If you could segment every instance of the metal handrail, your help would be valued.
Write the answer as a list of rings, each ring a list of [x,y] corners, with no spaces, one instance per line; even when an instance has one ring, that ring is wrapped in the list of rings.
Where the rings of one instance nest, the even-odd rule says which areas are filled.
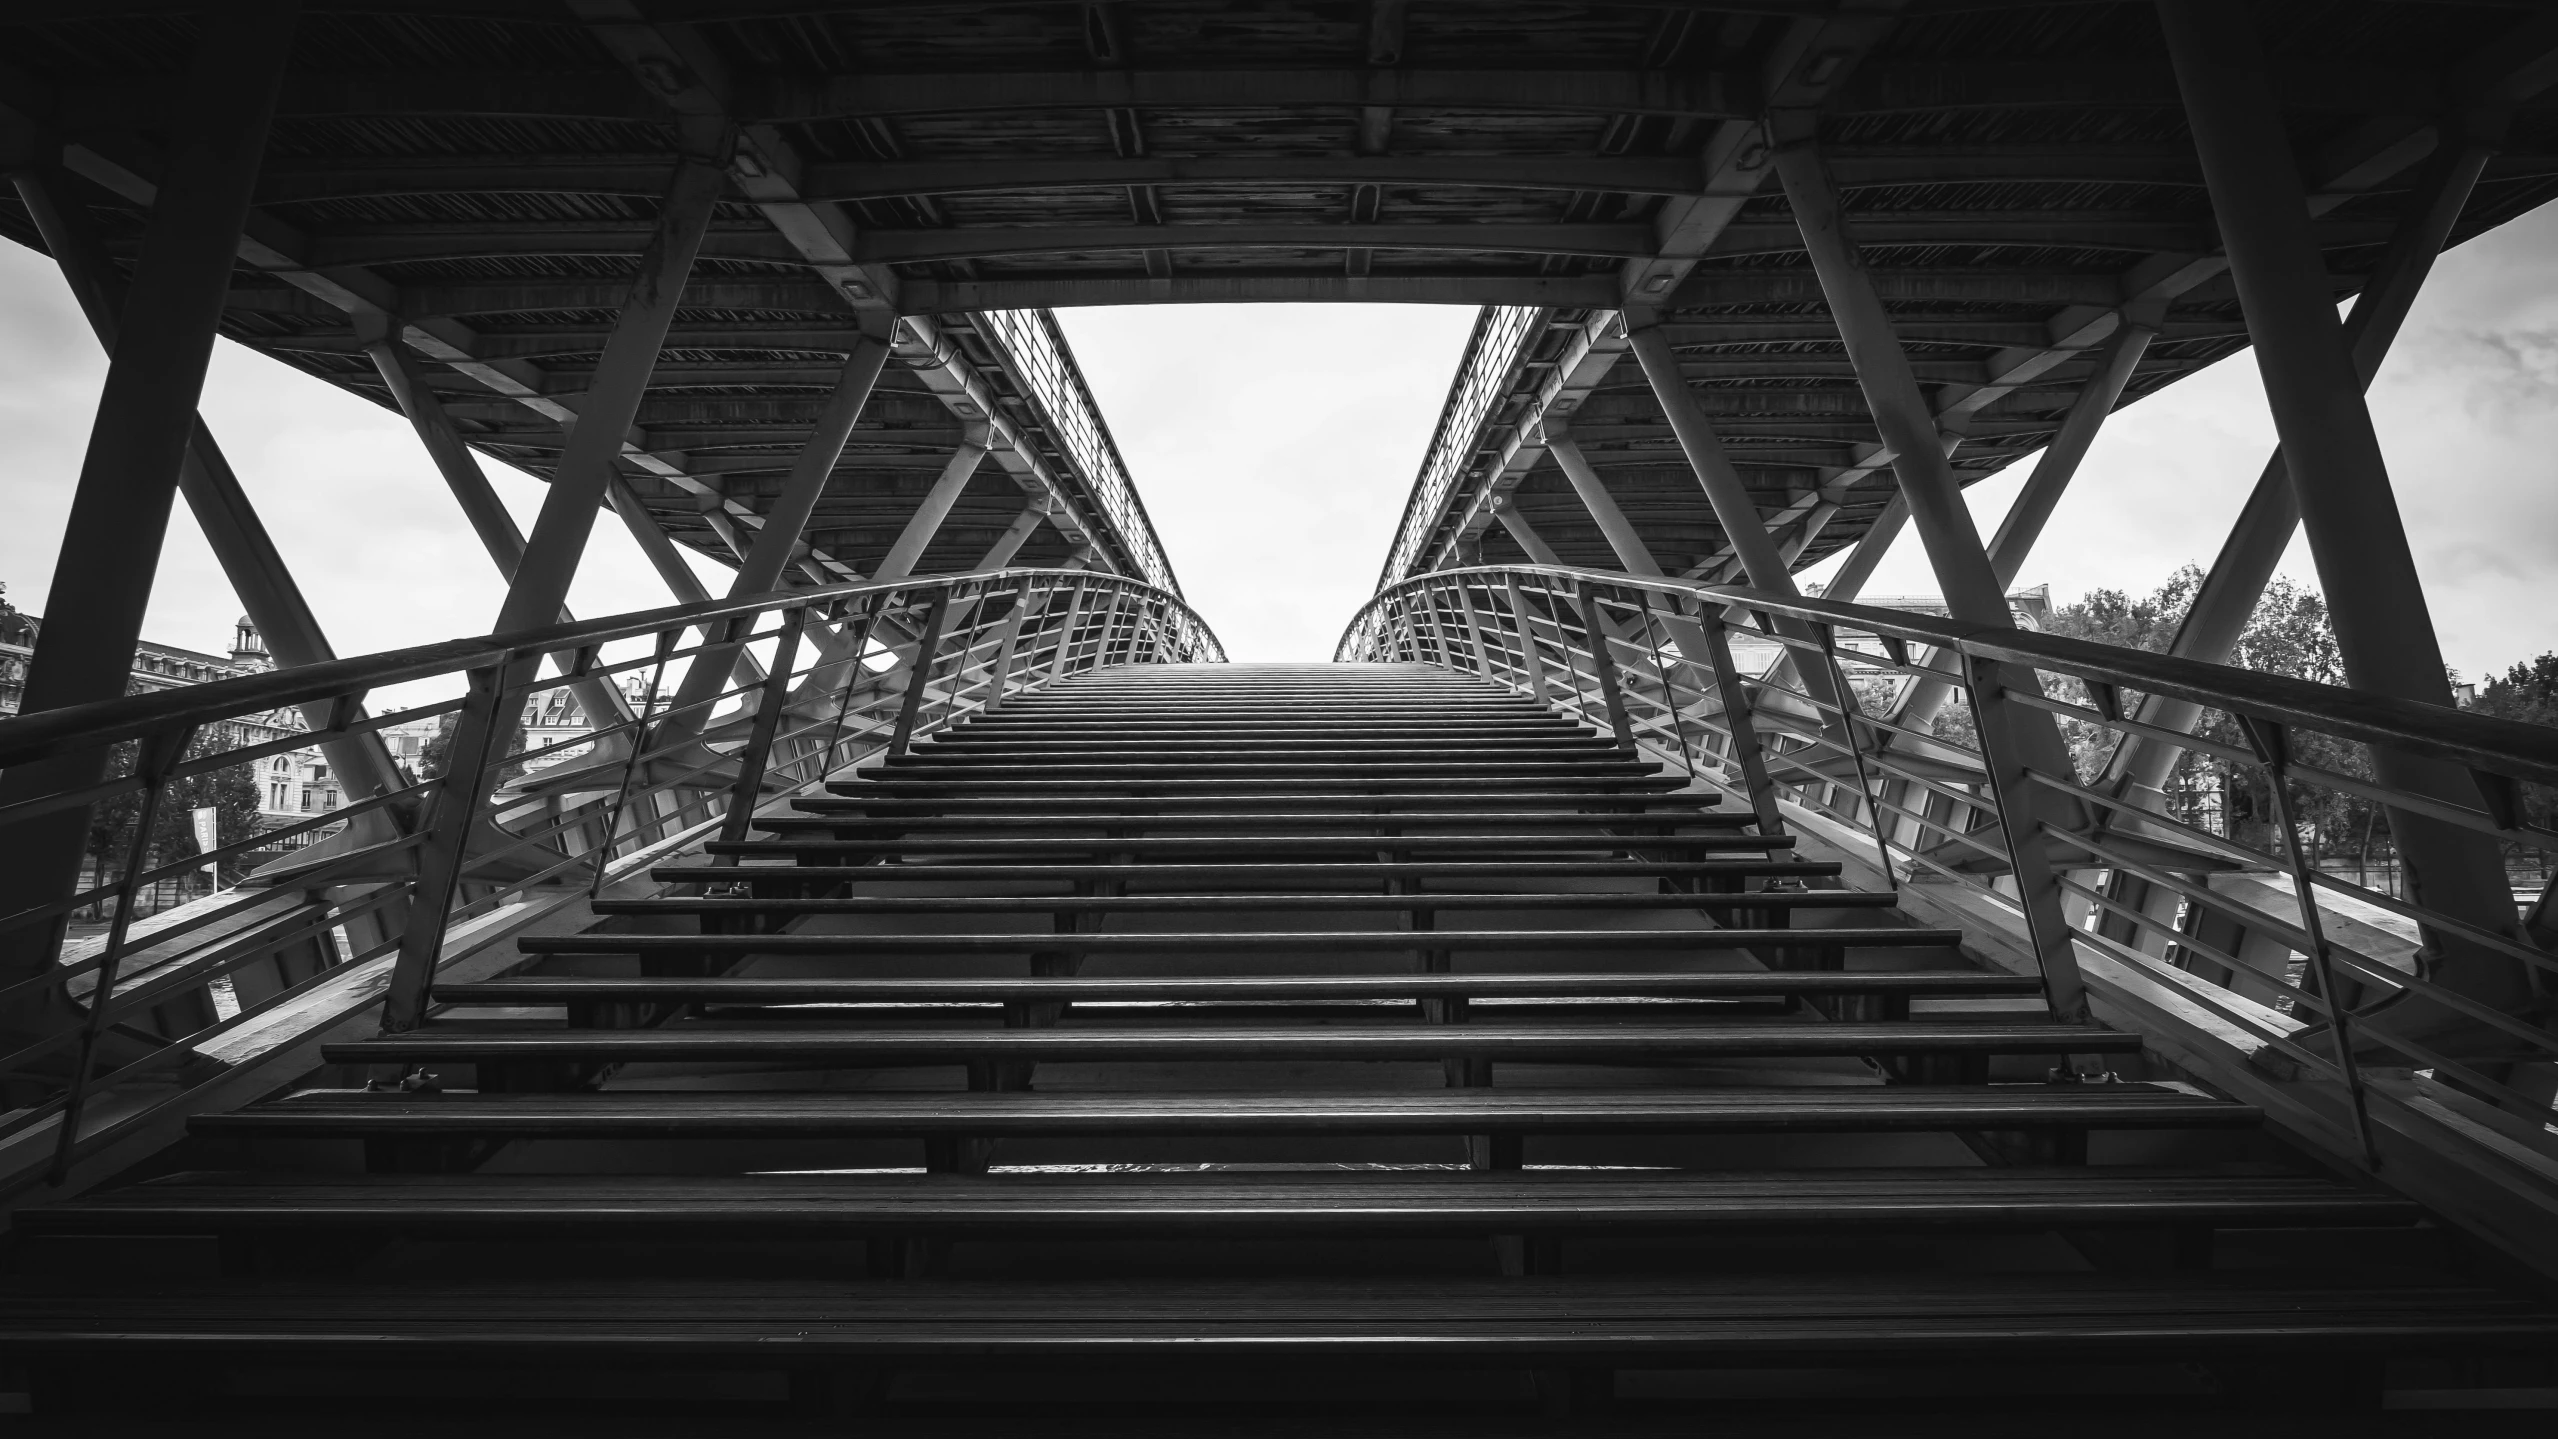
[[[0,1059],[0,1066],[50,1065],[60,1089],[0,1119],[0,1150],[53,1124],[51,1182],[187,1098],[160,1090],[93,1124],[94,1101],[124,1082],[179,1068],[282,1003],[300,1003],[330,976],[362,970],[363,982],[336,986],[402,1029],[419,1021],[457,922],[590,898],[675,848],[746,837],[761,808],[1031,689],[1112,663],[1223,662],[1216,636],[1175,594],[1136,578],[1079,570],[1019,568],[775,592],[435,644],[0,720],[0,766],[140,742],[133,775],[33,794],[0,814],[0,825],[118,794],[140,794],[146,811],[119,872],[75,898],[114,897],[115,919],[101,951],[0,985],[21,1006],[47,1001],[64,1020]],[[290,857],[279,881],[308,899],[245,943],[237,924],[263,924],[277,892],[258,888],[216,893],[141,933],[130,924],[139,885],[203,862],[152,853],[148,812],[173,780],[227,768],[226,754],[175,762],[189,736],[234,715],[316,703],[351,730],[392,722],[361,715],[364,694],[385,685],[442,677],[467,679],[468,695],[427,709],[456,716],[447,772],[327,816],[352,821],[335,839]],[[508,749],[533,697],[626,672],[647,672],[656,695],[671,661],[731,666],[752,646],[772,646],[766,664],[679,711],[657,707],[533,752]],[[268,972],[264,999],[224,1014],[210,987],[252,970]],[[638,660],[606,662],[604,646],[643,638],[653,643]],[[1133,618],[1095,643],[1087,623],[1095,613]],[[49,902],[8,917],[18,927],[68,910]],[[567,673],[543,674],[544,657],[563,655]],[[134,1048],[142,1019],[161,1043]],[[313,745],[342,732],[333,727],[296,737]],[[502,775],[547,757],[554,763],[499,782]],[[342,1024],[350,1014],[332,1009],[310,1025]],[[0,1193],[24,1182],[0,1171]]]
[[[2558,730],[2298,680],[2061,637],[1849,604],[1598,571],[1528,566],[1442,570],[1383,588],[1347,626],[1335,658],[1419,660],[1472,670],[1565,708],[1748,802],[1769,831],[1812,815],[1871,845],[1886,881],[1960,886],[1974,914],[2007,914],[2024,932],[2056,1015],[2086,1014],[2085,960],[2143,969],[2286,1061],[2343,1090],[2351,1141],[2367,1164],[2379,1160],[2363,1071],[2372,1063],[2425,1071],[2538,1124],[2555,1118],[2548,1103],[2503,1082],[2504,1062],[2558,1059],[2558,1039],[2537,1008],[2510,1014],[2436,980],[2441,954],[2455,951],[2513,963],[2538,994],[2558,987],[2558,958],[2515,912],[2470,914],[2381,893],[2314,865],[2302,840],[2294,792],[2323,790],[2490,839],[2498,863],[2507,847],[2558,854],[2558,830],[2531,822],[2521,787],[2558,784]],[[2251,771],[2268,786],[2279,836],[2262,848],[2200,828],[2084,779],[2064,746],[2030,744],[2032,727],[2066,721],[2088,734],[2185,746],[2198,762]],[[2461,765],[2478,793],[2419,793],[2296,761],[2294,731]],[[1895,687],[1924,678],[1949,685],[1970,719],[1971,735],[1917,732],[1869,709],[1857,680],[1886,700]],[[2125,691],[2167,695],[2231,717],[2244,739],[2239,745],[2161,730],[2137,720]],[[2419,1001],[2473,1026],[2461,1053],[2381,1019],[2381,1005]],[[2297,915],[2280,916],[2211,883],[2208,872],[2235,869],[2285,877]],[[2416,924],[2425,947],[2399,956],[2347,922],[2355,902]],[[1735,639],[1776,652],[1781,661],[1746,676],[1733,659]],[[2088,704],[2042,693],[2047,675],[2083,685]]]

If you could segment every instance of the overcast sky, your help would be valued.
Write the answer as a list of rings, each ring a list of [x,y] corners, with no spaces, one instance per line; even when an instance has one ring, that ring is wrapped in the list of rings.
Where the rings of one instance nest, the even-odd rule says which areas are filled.
[[[1469,326],[1471,310],[1404,306],[1224,306],[1071,311],[1061,315],[1188,594],[1238,659],[1323,659],[1373,582]],[[2472,677],[2558,645],[2558,289],[2558,209],[2542,211],[2445,256],[2373,392],[2373,405],[2449,661]],[[501,597],[495,576],[404,421],[226,342],[218,347],[203,410],[342,655],[382,650],[486,630]],[[2208,561],[2272,444],[2252,357],[2241,355],[2114,416],[2021,577],[2065,601],[2096,585],[2146,591],[2186,560]],[[43,256],[0,245],[0,421],[12,445],[0,482],[13,521],[0,529],[0,578],[19,607],[40,612],[104,367],[94,342]],[[181,502],[153,596],[146,637],[194,649],[225,651],[238,605]],[[669,598],[616,522],[604,516],[571,599],[581,616],[655,607]],[[1914,538],[1905,534],[1867,593],[1933,591]],[[2029,464],[1969,492],[1985,529],[1992,528]],[[491,464],[492,477],[528,527],[541,493],[538,482]],[[2296,543],[2284,571],[2314,582],[2307,551]]]

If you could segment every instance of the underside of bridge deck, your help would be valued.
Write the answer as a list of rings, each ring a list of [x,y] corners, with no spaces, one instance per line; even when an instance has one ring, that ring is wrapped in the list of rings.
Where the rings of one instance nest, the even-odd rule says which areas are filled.
[[[523,1396],[834,1416],[1128,1415],[1165,1402],[1491,1429],[1525,1411],[1691,1421],[1708,1406],[2029,1408],[2057,1386],[2197,1409],[2550,1402],[2557,1267],[2558,884],[2517,906],[2506,857],[2558,852],[2558,739],[2457,711],[2362,394],[2440,250],[2558,197],[2558,13],[2518,0],[248,0],[24,0],[0,9],[0,235],[49,255],[111,360],[18,714],[0,732],[0,1370],[47,1412],[135,1406],[306,1415],[352,1394],[521,1416]],[[1329,665],[1233,666],[1182,590],[1054,312],[1224,300],[1481,306],[1378,584]],[[404,416],[507,585],[491,634],[341,661],[196,407],[220,335]],[[2018,634],[2002,596],[2110,412],[2252,345],[2281,442],[2170,656]],[[241,755],[200,741],[273,720],[250,759],[320,746],[351,802],[254,881],[136,925],[139,887],[209,858],[153,842],[163,803]],[[280,666],[181,693],[125,696],[126,669],[181,494]],[[2220,664],[2295,527],[2310,536],[2350,687]],[[605,514],[650,557],[677,607],[581,621],[564,600]],[[2408,878],[2387,895],[2319,868],[2294,805],[2325,792],[2384,825]],[[1948,620],[1845,604],[1905,522],[1942,582]],[[367,696],[412,681],[445,686],[437,773],[395,764]],[[2252,831],[2168,815],[2161,786],[2199,754],[2263,800]],[[1984,543],[1961,487],[2039,453],[2015,507]],[[515,748],[528,709],[575,700],[590,727],[544,752]],[[498,502],[483,460],[547,482],[529,530]],[[81,870],[107,805],[132,807],[120,860]],[[1847,549],[1826,597],[1798,596],[1794,573]],[[80,906],[114,911],[103,936],[65,942]],[[736,570],[714,599],[679,547]],[[1235,444],[1323,445],[1284,424]]]

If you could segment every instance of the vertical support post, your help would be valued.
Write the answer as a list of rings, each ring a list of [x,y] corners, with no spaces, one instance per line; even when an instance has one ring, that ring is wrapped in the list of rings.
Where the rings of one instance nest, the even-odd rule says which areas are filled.
[[[2033,760],[2017,742],[2003,665],[1962,654],[1967,685],[2000,822],[2031,944],[2037,957],[2052,1018],[2063,1023],[2086,1022],[2089,1012],[2071,930],[2066,920],[2056,873],[2049,860],[2038,816],[2043,812],[2029,768]],[[2075,771],[2061,771],[2055,777],[2075,780]]]
[[[185,726],[146,738],[138,747],[134,773],[142,785],[133,834],[115,892],[116,907],[83,1021],[64,1098],[55,1154],[46,1181],[56,1187],[67,1181],[79,1140],[79,1128],[96,1060],[97,1048],[108,1027],[114,1004],[113,989],[130,928],[140,875],[145,869],[169,771],[181,760],[195,727]]]
[[[2268,83],[2252,7],[2236,1],[2159,0],[2159,13],[2307,537],[2328,602],[2349,685],[2359,690],[2448,707],[2451,699],[2440,648],[2353,358],[2343,335],[2291,146]],[[2387,813],[2416,904],[2502,935],[2519,937],[2519,924],[2495,841],[2404,808]],[[2519,961],[2428,926],[2425,937],[2439,957],[2435,982],[2480,1003],[2512,1012],[2535,1000],[2530,975]],[[2475,800],[2475,785],[2458,766],[2375,746],[2373,772],[2384,786],[2455,804]],[[2438,1031],[2473,1027],[2475,1022],[2434,1005],[2434,1014],[2395,1020]]]
[[[761,795],[770,754],[788,698],[797,649],[809,617],[809,607],[803,603],[788,610],[778,637],[770,671],[764,681],[747,742],[739,753],[737,785],[719,837],[730,843],[744,839]]]
[[[1586,630],[1606,712],[1617,742],[1629,750],[1636,748],[1636,738],[1623,697],[1614,654],[1596,593],[1584,586],[1580,596],[1580,611]]]
[[[1057,648],[1051,661],[1047,681],[1053,686],[1068,672],[1072,648],[1084,609],[1090,581],[1077,580],[1056,639]]]
[[[1470,643],[1475,659],[1476,668],[1489,680],[1498,681],[1479,614],[1470,592],[1470,581],[1462,575],[1453,580],[1461,606]]]
[[[2283,835],[2303,933],[2308,941],[2310,966],[2318,984],[2320,1002],[2326,1007],[2339,1073],[2347,1088],[2354,1120],[2367,1165],[2377,1168],[2380,1161],[2370,1121],[2364,1084],[2353,1048],[2351,1011],[2345,994],[2338,984],[2316,897],[2314,869],[2303,846],[2289,788],[2287,731],[2282,725],[2242,714],[2236,716],[2252,752],[2266,772],[2277,825]]]
[[[1551,703],[1548,681],[1532,613],[1515,575],[1505,575],[1504,580],[1512,610],[1520,647],[1523,676],[1529,697],[1541,706]]]
[[[1682,722],[1677,691],[1668,673],[1661,650],[1660,637],[1663,626],[1659,624],[1648,592],[1638,591],[1637,596],[1643,615],[1642,629],[1652,656],[1656,680],[1661,685],[1664,722],[1679,750],[1691,784],[1697,779],[1695,760],[1685,726]]]
[[[991,672],[984,709],[988,714],[999,710],[1005,697],[1015,658],[1018,640],[1026,618],[1034,602],[1030,581],[1024,580],[1011,612],[1004,622]]]
[[[928,685],[931,671],[937,660],[951,601],[950,589],[945,586],[936,591],[928,609],[924,625],[916,643],[916,650],[899,713],[887,752],[892,759],[907,754]]]
[[[116,348],[100,398],[44,612],[50,618],[28,666],[21,707],[25,713],[123,696],[178,485],[292,35],[294,6],[261,2],[207,13],[174,130],[166,179],[151,209]],[[77,886],[87,806],[12,825],[0,842],[0,909],[16,910],[62,899]],[[0,780],[0,803],[86,787],[105,775],[107,751],[101,749],[11,768]],[[19,929],[0,943],[0,981],[33,977],[52,963],[63,928],[60,919]]]
[[[1849,742],[1860,793],[1878,854],[1878,861],[1887,884],[1897,891],[1900,884],[1888,842],[1888,830],[1877,790],[1872,781],[1867,758],[1867,745],[1874,741],[1877,731],[1847,679],[1838,654],[1835,627],[1821,623],[1816,629],[1834,688],[1844,708],[1842,732]],[[1857,733],[1861,723],[1866,734]]]
[[[513,654],[497,664],[469,672],[470,694],[458,716],[447,770],[437,790],[430,829],[423,845],[407,923],[384,1000],[383,1032],[404,1033],[421,1023],[481,798],[488,791],[487,770],[502,731],[511,731],[510,698],[518,692],[514,678],[520,671],[528,678],[532,665]]]
[[[1714,606],[1706,606],[1701,621],[1706,634],[1708,653],[1730,739],[1730,757],[1741,776],[1744,793],[1753,810],[1762,835],[1782,832],[1783,818],[1753,716],[1754,711],[1747,687],[1731,652],[1728,622]]]

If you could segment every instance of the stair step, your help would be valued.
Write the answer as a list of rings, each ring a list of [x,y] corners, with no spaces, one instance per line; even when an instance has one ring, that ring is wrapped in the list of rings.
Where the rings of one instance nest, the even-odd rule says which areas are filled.
[[[981,1062],[1076,1063],[1436,1060],[1453,1056],[1495,1062],[1662,1063],[1712,1059],[1946,1055],[2054,1055],[2137,1053],[2140,1036],[2083,1025],[1925,1021],[1846,1023],[1738,1021],[1676,1024],[1467,1023],[1264,1027],[1230,1026],[895,1030],[682,1024],[644,1030],[483,1031],[436,1027],[322,1046],[325,1062],[343,1064],[556,1061],[596,1063],[810,1062],[870,1067]]]
[[[1316,1353],[1328,1364],[1690,1366],[1969,1360],[2210,1361],[2287,1355],[2322,1361],[2537,1353],[2558,1337],[2558,1314],[2485,1287],[2450,1281],[2335,1280],[2242,1273],[2156,1276],[2063,1274],[1353,1280],[945,1281],[842,1283],[298,1281],[257,1287],[178,1283],[66,1302],[47,1285],[0,1297],[0,1340],[17,1349],[186,1354],[309,1364],[726,1365],[766,1371],[856,1360],[907,1365],[939,1361],[976,1370],[997,1362],[1267,1364],[1300,1371]]]
[[[1071,763],[1047,761],[1031,764],[950,761],[919,752],[862,774],[858,784],[967,783],[1003,784],[1029,780],[1047,783],[1185,782],[1316,787],[1346,778],[1375,782],[1426,784],[1435,778],[1468,777],[1489,781],[1528,779],[1582,782],[1659,776],[1660,765],[1606,757],[1577,761],[1378,761],[1233,761],[1202,759],[1168,763]]]
[[[1386,782],[1416,790],[1443,789],[1498,796],[1504,783],[1557,783],[1568,780],[1597,792],[1632,791],[1666,793],[1685,787],[1684,777],[1647,774],[1592,774],[1582,777],[1542,768],[1539,772],[1492,776],[1469,772],[1438,775],[1400,773],[1385,776],[1255,777],[1250,775],[1154,778],[1139,776],[1044,779],[955,775],[933,778],[861,778],[854,793],[890,796],[934,796],[960,792],[994,795],[1053,795],[1111,799],[1118,791],[1137,790],[1150,794],[1289,793],[1358,793]]]
[[[1031,978],[846,978],[515,976],[435,987],[438,1001],[461,1004],[550,1004],[619,1001],[761,1005],[812,1004],[1209,1001],[1418,999],[1428,997],[1529,998],[1648,996],[1706,998],[1862,995],[1941,996],[2040,996],[2041,984],[2035,978],[1975,971],[1769,971],[1672,974],[1592,972],[1532,974],[1411,973],[1379,975],[1237,975]]]
[[[1841,1086],[1593,1090],[1474,1088],[1432,1090],[1170,1093],[906,1092],[730,1092],[410,1093],[355,1090],[309,1091],[231,1111],[194,1116],[189,1127],[201,1134],[534,1138],[1062,1137],[1311,1135],[1620,1134],[1944,1132],[1973,1130],[2253,1128],[2262,1112],[2172,1085],[2132,1084],[1932,1086]]]
[[[1896,899],[1888,893],[1829,891],[1724,894],[1567,892],[1547,893],[1435,891],[1401,894],[1317,893],[1252,893],[1209,895],[1134,895],[878,896],[799,898],[680,897],[595,901],[591,907],[599,915],[678,914],[894,914],[1202,913],[1268,911],[1331,912],[1438,910],[1477,911],[1514,910],[1814,910],[1893,907]]]
[[[182,1174],[15,1214],[14,1225],[32,1235],[128,1236],[221,1233],[389,1232],[444,1237],[727,1239],[746,1236],[1147,1237],[1250,1235],[1352,1236],[1537,1231],[1551,1235],[1918,1228],[2022,1231],[2052,1227],[2385,1227],[2415,1223],[2420,1211],[2403,1199],[2302,1175],[2110,1168],[1912,1169],[1699,1173],[1454,1172],[1347,1175],[1142,1175],[1113,1179],[1053,1176],[801,1175],[661,1176]]]
[[[1248,824],[1405,827],[1467,825],[1492,831],[1504,827],[1708,825],[1735,829],[1756,822],[1753,815],[1716,809],[1680,794],[1673,802],[1632,800],[1620,807],[1606,797],[1556,796],[1550,809],[1522,809],[1523,796],[1439,796],[1355,795],[1317,798],[1216,796],[1192,799],[1082,800],[1034,808],[1035,802],[943,800],[897,803],[865,797],[857,786],[847,791],[799,799],[793,807],[806,813],[869,816],[910,824],[1001,824],[1098,827],[1137,818],[1149,824],[1219,825]],[[1291,805],[1285,810],[1251,810],[1254,803]],[[1402,807],[1428,803],[1427,810]]]
[[[1557,826],[1567,832],[1579,827],[1596,833],[1345,833],[1199,833],[1193,837],[1141,832],[1141,836],[1007,836],[1003,833],[969,833],[965,836],[944,836],[916,823],[872,823],[876,838],[821,838],[837,831],[858,831],[859,821],[779,817],[754,821],[759,831],[800,832],[807,838],[772,838],[768,841],[715,841],[705,847],[713,854],[786,854],[790,851],[904,851],[908,854],[1085,854],[1098,848],[1135,854],[1208,854],[1212,851],[1246,851],[1250,854],[1318,854],[1322,851],[1505,851],[1535,849],[1793,849],[1792,833],[1624,833],[1630,826]],[[1682,828],[1702,827],[1707,820],[1694,820]],[[1109,820],[1092,820],[1092,829]]]
[[[1740,880],[1757,877],[1820,878],[1837,876],[1843,867],[1837,862],[1774,860],[1668,861],[1555,859],[1523,861],[1133,863],[952,864],[827,866],[782,864],[731,865],[671,864],[653,867],[650,877],[665,883],[751,884],[761,889],[801,888],[847,882],[1053,882],[1103,880],[1200,886],[1239,883],[1574,877],[1613,878],[1651,877]]]
[[[1567,949],[1713,952],[1757,948],[1807,948],[1954,947],[1961,933],[1949,928],[1749,928],[1642,930],[1528,930],[1440,929],[1082,933],[934,933],[690,935],[596,933],[524,937],[519,945],[526,954],[877,955],[896,953],[1071,953],[1110,952],[1205,955],[1319,947],[1328,951],[1425,949],[1464,952]]]

